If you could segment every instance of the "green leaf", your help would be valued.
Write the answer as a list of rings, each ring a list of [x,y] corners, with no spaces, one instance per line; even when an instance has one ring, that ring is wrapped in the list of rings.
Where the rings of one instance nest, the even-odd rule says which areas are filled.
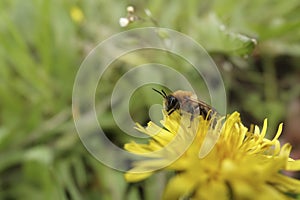
[[[27,151],[26,151],[24,155],[24,159],[25,161],[29,160],[33,161],[37,161],[46,165],[48,165],[52,163],[53,161],[53,156],[54,158],[53,152],[49,147],[43,146],[36,146],[32,148],[31,148]]]

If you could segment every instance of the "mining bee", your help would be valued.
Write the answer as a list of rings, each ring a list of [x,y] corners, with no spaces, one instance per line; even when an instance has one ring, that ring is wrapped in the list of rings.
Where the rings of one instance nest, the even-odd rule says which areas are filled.
[[[199,100],[198,99],[196,95],[189,91],[178,90],[168,95],[166,94],[164,90],[159,91],[153,88],[152,88],[155,92],[159,93],[164,99],[164,109],[167,111],[168,115],[172,114],[173,112],[177,110],[181,111],[182,110],[191,114],[192,114],[191,121],[195,116],[200,115],[204,117],[202,118],[209,120],[215,114],[217,114],[216,110],[209,105]]]

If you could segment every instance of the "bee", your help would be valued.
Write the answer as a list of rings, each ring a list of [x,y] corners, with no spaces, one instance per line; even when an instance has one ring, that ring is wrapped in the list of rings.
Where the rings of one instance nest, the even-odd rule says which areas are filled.
[[[164,99],[164,108],[170,116],[174,111],[178,110],[182,110],[191,114],[192,114],[191,119],[192,120],[195,116],[199,115],[203,116],[203,118],[208,120],[211,119],[212,115],[217,114],[216,110],[209,105],[199,100],[195,94],[189,91],[178,90],[168,95],[166,94],[164,90],[159,91],[153,88],[152,88],[155,92],[159,93]]]

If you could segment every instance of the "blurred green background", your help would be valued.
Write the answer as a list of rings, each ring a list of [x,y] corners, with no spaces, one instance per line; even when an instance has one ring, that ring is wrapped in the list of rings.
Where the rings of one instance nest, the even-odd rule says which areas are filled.
[[[155,176],[135,187],[128,186],[124,181],[122,173],[104,166],[90,155],[79,140],[72,118],[72,90],[75,77],[81,63],[91,50],[100,42],[121,31],[149,26],[158,26],[170,28],[185,33],[204,46],[217,64],[225,83],[228,103],[228,112],[239,111],[244,122],[248,127],[252,122],[261,126],[264,118],[269,118],[269,138],[275,133],[278,123],[286,120],[289,102],[297,100],[300,94],[300,1],[260,0],[247,1],[227,0],[203,1],[194,0],[186,1],[146,1],[62,0],[1,0],[0,5],[0,179],[0,199],[126,199],[140,199],[141,190],[145,199],[157,199],[161,193],[165,180],[163,176]],[[111,115],[109,104],[109,96],[118,78],[135,65],[151,60],[141,61],[138,54],[132,57],[126,55],[107,73],[104,90],[97,91],[96,105],[100,108],[99,117],[101,125],[108,134],[109,138],[121,147],[130,140],[116,125]],[[147,110],[152,103],[161,103],[161,98],[154,96],[150,86],[145,86],[134,94],[131,101],[130,110],[134,119],[143,124],[149,119]],[[135,6],[135,15],[144,19],[132,23],[123,29],[119,24],[119,19],[127,15],[126,8],[129,4]],[[174,66],[175,62],[161,54],[155,54],[155,61]],[[193,77],[193,72],[178,63],[178,70],[188,76]],[[143,57],[152,58],[152,52],[145,52]],[[146,15],[145,8],[151,11],[153,19]],[[253,39],[257,40],[257,45],[253,44]]]

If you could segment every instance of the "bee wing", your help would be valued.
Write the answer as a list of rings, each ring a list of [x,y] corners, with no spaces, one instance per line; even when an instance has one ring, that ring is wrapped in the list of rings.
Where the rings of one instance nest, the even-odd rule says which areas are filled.
[[[199,104],[199,106],[205,108],[209,110],[213,110],[211,111],[216,112],[216,110],[212,107],[204,102],[200,100],[191,98],[186,99],[195,103]]]

